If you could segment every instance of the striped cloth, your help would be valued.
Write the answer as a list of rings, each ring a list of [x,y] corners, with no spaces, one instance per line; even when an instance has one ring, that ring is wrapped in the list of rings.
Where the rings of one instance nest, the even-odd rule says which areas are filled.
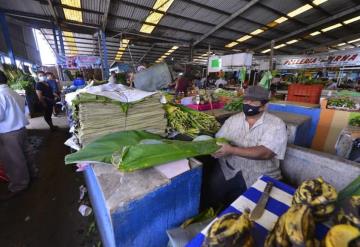
[[[274,186],[270,194],[270,197],[267,203],[266,208],[262,217],[255,221],[255,225],[252,232],[255,242],[255,246],[263,246],[268,233],[274,226],[279,216],[286,212],[290,206],[295,189],[281,182],[266,176],[262,176],[242,195],[225,210],[218,215],[219,217],[227,213],[242,213],[246,208],[253,209],[260,198],[263,191],[266,185],[266,182],[273,182]],[[212,222],[200,233],[193,238],[186,246],[189,247],[201,247],[206,235],[213,222]],[[320,240],[324,238],[329,228],[323,224],[316,224],[316,238]]]

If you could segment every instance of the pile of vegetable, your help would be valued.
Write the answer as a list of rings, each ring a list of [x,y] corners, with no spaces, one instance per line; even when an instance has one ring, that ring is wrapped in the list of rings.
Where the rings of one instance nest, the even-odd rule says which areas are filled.
[[[228,98],[236,97],[237,95],[237,91],[232,91],[226,90],[220,88],[218,89],[217,89],[213,92],[213,96],[216,97],[230,97]]]
[[[25,73],[21,70],[14,66],[9,65],[7,64],[3,64],[4,72],[5,74],[8,79],[8,86],[14,90],[25,90],[26,94],[30,94],[35,92],[35,87],[34,89],[35,82],[34,78],[30,75]]]
[[[83,162],[100,163],[111,164],[117,167],[119,170],[128,172],[140,169],[144,169],[174,161],[197,156],[211,154],[217,151],[221,147],[216,144],[226,140],[221,139],[213,139],[202,141],[185,141],[169,140],[165,139],[159,135],[154,134],[144,131],[121,131],[106,135],[90,143],[78,152],[65,156],[65,164],[69,164]]]
[[[355,101],[348,97],[333,97],[328,100],[327,106],[331,108],[331,107],[336,108],[337,108],[356,109],[356,105]]]
[[[240,98],[236,98],[232,100],[229,104],[225,105],[224,109],[228,111],[242,111],[243,107],[243,99],[242,97]]]
[[[350,126],[359,127],[360,127],[360,114],[358,114],[354,115],[354,116],[350,118],[349,123]]]
[[[215,117],[209,115],[201,112],[190,109],[181,105],[169,104],[165,104],[164,108],[166,112],[169,125],[172,129],[184,134],[194,137],[200,134],[206,134],[211,135],[217,132],[220,128],[220,124],[216,121]]]

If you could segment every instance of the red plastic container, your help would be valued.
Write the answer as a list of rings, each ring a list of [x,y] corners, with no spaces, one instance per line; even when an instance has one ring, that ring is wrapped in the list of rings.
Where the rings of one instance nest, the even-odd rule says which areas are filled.
[[[295,84],[291,84],[288,89],[288,92],[287,101],[300,102],[308,103],[313,104],[319,104],[322,88],[323,90],[323,85],[309,85]]]

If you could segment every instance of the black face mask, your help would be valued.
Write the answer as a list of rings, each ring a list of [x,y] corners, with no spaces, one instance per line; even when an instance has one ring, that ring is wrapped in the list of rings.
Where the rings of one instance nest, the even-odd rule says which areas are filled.
[[[256,115],[260,113],[260,110],[261,106],[254,106],[247,104],[243,104],[243,111],[246,116],[252,116]]]

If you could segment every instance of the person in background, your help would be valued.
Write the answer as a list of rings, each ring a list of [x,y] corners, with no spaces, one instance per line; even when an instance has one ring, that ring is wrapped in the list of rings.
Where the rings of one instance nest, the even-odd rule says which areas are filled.
[[[73,81],[73,86],[78,87],[76,88],[81,88],[85,86],[86,84],[86,83],[82,75],[80,75],[82,74],[78,72],[75,74],[77,74],[75,79]]]
[[[336,79],[332,79],[332,81],[331,82],[327,84],[326,89],[331,90],[336,90],[337,88],[337,83]]]
[[[186,95],[187,97],[188,86],[189,88],[190,83],[188,79],[181,73],[180,72],[178,79],[176,80],[175,91],[176,95],[183,92],[185,97]]]
[[[61,96],[60,85],[59,81],[55,78],[55,75],[51,72],[47,72],[46,74],[47,78],[47,82],[51,88],[54,96],[55,103],[53,108],[53,112],[54,116],[56,116],[58,115],[58,111],[56,107],[56,102],[60,102],[61,100]]]
[[[18,194],[27,188],[31,178],[35,178],[38,177],[38,169],[34,166],[32,154],[30,147],[28,143],[26,126],[28,122],[25,112],[25,99],[9,88],[7,84],[7,79],[4,73],[0,70],[0,157],[6,173],[9,179],[8,192],[5,194],[0,194],[0,200],[6,200]]]
[[[111,71],[110,78],[109,76],[108,82],[112,84],[116,84],[117,82],[116,76],[116,72],[115,71]]]
[[[44,72],[43,71],[39,71],[37,75],[38,77],[38,82],[37,82],[35,87],[36,91],[38,97],[44,112],[44,118],[47,123],[52,131],[58,130],[57,129],[57,127],[53,125],[52,119],[52,115],[53,109],[55,102],[54,98],[55,98],[52,90],[46,80],[47,79]]]
[[[220,77],[215,83],[216,87],[221,88],[223,88],[226,84],[227,86],[227,81],[222,77]]]
[[[222,146],[213,156],[218,159],[218,171],[215,175],[212,193],[217,197],[215,201],[223,202],[230,204],[257,180],[258,176],[265,175],[281,180],[280,164],[280,160],[284,159],[287,146],[287,132],[285,123],[279,118],[265,111],[266,105],[268,98],[269,92],[260,86],[251,86],[245,92],[243,104],[243,112],[230,117],[221,128],[216,135],[217,138],[224,138],[230,142],[229,144],[222,144]]]

